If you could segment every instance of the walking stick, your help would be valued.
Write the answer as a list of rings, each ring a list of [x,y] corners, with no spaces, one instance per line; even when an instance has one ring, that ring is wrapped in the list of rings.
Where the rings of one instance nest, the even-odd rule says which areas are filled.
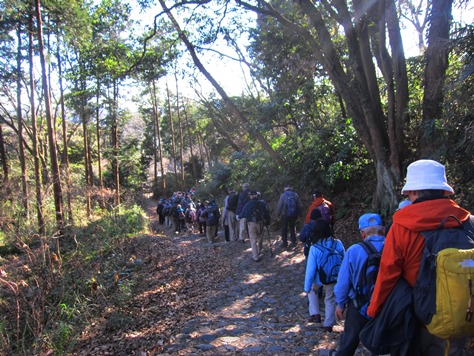
[[[266,226],[268,241],[270,248],[270,256],[273,257],[273,247],[271,239],[268,225]]]

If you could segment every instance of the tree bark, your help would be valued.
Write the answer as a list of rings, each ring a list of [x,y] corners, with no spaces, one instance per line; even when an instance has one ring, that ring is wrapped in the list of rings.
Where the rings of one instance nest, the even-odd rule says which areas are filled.
[[[26,162],[24,146],[23,129],[22,100],[21,102],[22,92],[22,52],[21,22],[19,21],[17,25],[17,66],[16,70],[17,98],[17,109],[18,131],[19,157],[21,171],[22,193],[23,215],[28,222],[29,219],[29,196],[27,178]]]
[[[438,158],[433,156],[438,148],[434,146],[433,134],[435,136],[436,121],[440,119],[442,115],[442,106],[444,98],[443,88],[445,81],[446,72],[449,63],[448,58],[451,46],[450,47],[449,35],[452,17],[452,0],[433,0],[431,10],[429,21],[430,25],[428,35],[428,46],[425,55],[426,66],[424,76],[424,85],[423,110],[420,147],[420,157],[425,157]]]
[[[168,109],[169,115],[170,125],[172,144],[172,155],[174,170],[175,186],[176,190],[179,185],[178,184],[177,166],[176,163],[176,153],[175,136],[171,106],[170,97],[170,92],[168,88],[168,85],[166,85],[167,97]]]
[[[33,28],[33,16],[30,12],[29,21],[29,49],[28,54],[29,54],[30,94],[30,98],[32,130],[33,154],[34,160],[35,181],[36,201],[36,206],[38,226],[39,235],[43,238],[46,234],[43,207],[43,197],[41,175],[41,164],[39,155],[37,124],[35,97],[34,64],[33,65],[34,57]],[[44,240],[41,238],[42,249],[43,253],[43,261],[45,261],[44,247],[43,244]]]
[[[153,107],[155,126],[157,130],[158,149],[160,166],[161,172],[161,177],[162,191],[165,195],[166,185],[166,178],[163,161],[163,154],[161,134],[161,129],[158,111],[158,105],[156,89],[156,83],[153,78],[152,85],[152,97]],[[155,165],[156,167],[156,160]]]
[[[185,105],[184,109],[186,124],[187,133],[190,149],[190,150],[192,169],[194,184],[198,183],[197,173],[196,160],[194,159],[193,146],[193,142],[190,130],[190,124],[187,109]]]
[[[59,81],[60,95],[61,116],[62,120],[63,150],[63,157],[64,173],[66,182],[67,208],[68,218],[71,223],[74,221],[72,209],[72,200],[70,176],[69,167],[68,142],[68,136],[67,123],[65,111],[64,94],[63,82],[62,63],[62,59],[60,53],[60,42],[57,38],[57,56]]]
[[[178,124],[180,143],[180,158],[181,166],[180,164],[181,171],[181,175],[180,179],[181,185],[181,189],[183,192],[185,188],[184,183],[185,185],[184,166],[184,144],[183,133],[181,116],[181,112],[180,108],[179,99],[178,80],[176,70],[174,74],[175,75],[176,89],[176,107],[178,120]]]
[[[51,169],[53,177],[53,187],[55,207],[57,227],[60,232],[62,232],[64,222],[63,217],[63,207],[61,183],[56,146],[56,134],[52,116],[50,94],[47,75],[42,29],[42,20],[41,15],[40,0],[35,0],[35,7],[36,13],[39,50],[42,72],[42,81],[45,104],[46,118],[48,129],[49,148]]]

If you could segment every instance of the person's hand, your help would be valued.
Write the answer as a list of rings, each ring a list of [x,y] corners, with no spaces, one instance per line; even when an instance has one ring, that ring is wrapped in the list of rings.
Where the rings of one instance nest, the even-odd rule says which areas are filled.
[[[335,314],[338,320],[344,320],[344,309],[339,307],[338,305],[336,308]]]
[[[239,215],[236,215],[236,220],[240,220]]]

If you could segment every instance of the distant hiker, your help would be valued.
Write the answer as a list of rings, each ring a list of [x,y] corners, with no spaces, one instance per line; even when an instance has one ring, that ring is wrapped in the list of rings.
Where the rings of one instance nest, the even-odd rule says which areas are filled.
[[[194,226],[196,219],[196,211],[192,203],[188,203],[188,204],[185,211],[185,221],[187,229],[188,232],[192,234],[194,233]]]
[[[238,206],[239,196],[232,187],[228,187],[228,194],[226,198],[225,209],[226,222],[229,230],[229,237],[230,241],[234,241],[238,239],[238,230],[237,226],[236,213]]]
[[[312,192],[313,201],[307,212],[305,219],[305,224],[308,224],[310,220],[310,215],[313,209],[317,208],[321,211],[323,218],[329,222],[332,228],[334,227],[335,221],[335,215],[333,206],[331,202],[324,198],[323,194],[319,191]]]
[[[256,191],[250,191],[249,195],[250,199],[244,206],[239,216],[241,219],[245,219],[247,226],[252,252],[252,259],[257,262],[260,260],[263,244],[264,228],[270,224],[271,217],[267,205],[261,200],[260,200]]]
[[[174,204],[174,209],[172,209],[173,217],[174,217],[175,233],[177,234],[181,232],[186,230],[185,217],[185,211],[179,203]]]
[[[447,183],[444,165],[432,160],[418,160],[408,166],[405,185],[402,189],[402,194],[407,195],[412,203],[394,214],[393,223],[387,237],[380,265],[380,271],[375,286],[371,302],[368,309],[368,315],[375,317],[383,311],[383,307],[395,287],[398,280],[403,277],[412,287],[416,285],[418,279],[426,279],[430,284],[430,279],[428,275],[419,276],[420,263],[424,256],[425,238],[422,232],[427,232],[431,230],[459,230],[459,223],[465,223],[470,224],[469,220],[473,218],[470,212],[462,208],[447,196],[454,194],[453,188]],[[424,323],[418,322],[409,349],[416,355],[444,355],[445,348],[448,348],[449,355],[461,355],[465,340],[464,338],[452,338],[446,341],[429,333]],[[470,295],[471,303],[473,291],[466,291],[466,297]],[[468,303],[459,306],[465,311]],[[467,313],[463,312],[463,321]],[[455,302],[450,304],[460,304]]]
[[[346,313],[345,320],[345,326],[336,355],[341,356],[350,356],[354,354],[359,345],[359,334],[362,329],[369,321],[366,312],[372,293],[380,262],[381,252],[383,249],[385,238],[384,228],[382,224],[382,220],[378,214],[368,213],[362,215],[359,219],[359,231],[363,240],[361,243],[350,246],[346,252],[339,273],[338,279],[334,289],[336,297],[336,317],[340,320],[344,320],[344,312]]]
[[[209,203],[206,199],[202,204],[201,203],[196,213],[196,218],[198,223],[199,233],[202,234],[206,234],[206,218],[203,214],[207,207]]]
[[[404,208],[409,205],[411,205],[411,201],[409,200],[402,200],[399,204],[395,212],[396,212]],[[388,233],[393,222],[394,221],[390,221],[386,224],[385,229],[385,234],[388,235]]]
[[[248,232],[247,230],[245,218],[240,219],[240,214],[246,202],[250,201],[249,195],[250,191],[250,187],[249,183],[244,183],[242,186],[243,191],[239,193],[238,204],[236,212],[236,218],[239,222],[239,236],[238,240],[244,243],[247,238],[248,240]]]
[[[159,199],[156,210],[158,217],[159,224],[162,225],[164,224],[165,218],[163,214],[163,210],[165,205],[165,201],[163,199]]]
[[[302,204],[300,198],[297,193],[295,193],[290,185],[286,185],[284,189],[284,193],[282,193],[279,199],[276,211],[276,215],[280,218],[282,240],[281,247],[285,248],[288,247],[288,240],[287,233],[289,229],[291,243],[291,247],[296,247],[296,222],[300,215],[302,208]]]
[[[211,244],[215,242],[217,233],[218,226],[220,219],[221,214],[216,202],[213,199],[208,205],[204,212],[201,214],[201,218],[206,218],[206,234],[208,242]]]
[[[317,220],[322,219],[322,216],[320,210],[316,208],[311,213],[310,218],[310,222],[304,225],[299,235],[299,239],[304,245],[304,249],[303,251],[307,262],[309,251],[311,246],[316,240],[313,233],[314,228]],[[316,291],[312,287],[308,294],[309,310],[309,317],[308,322],[317,323],[321,323],[321,318],[319,304],[319,295],[316,295]]]
[[[344,247],[341,241],[332,237],[329,223],[323,219],[319,219],[315,221],[313,232],[314,238],[314,242],[311,246],[309,252],[306,267],[304,290],[308,295],[313,288],[319,289],[322,285],[325,293],[325,318],[323,324],[324,331],[332,332],[335,321],[335,304],[334,287],[344,254]],[[319,298],[316,303],[319,304]],[[314,295],[318,298],[317,294]]]

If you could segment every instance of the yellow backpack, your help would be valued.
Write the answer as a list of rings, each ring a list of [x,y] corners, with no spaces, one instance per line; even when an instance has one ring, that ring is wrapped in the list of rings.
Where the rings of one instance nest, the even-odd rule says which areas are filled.
[[[414,297],[414,308],[416,316],[424,323],[431,334],[444,339],[474,336],[474,240],[474,227],[470,218],[463,225],[454,215],[445,218],[438,229],[421,233],[425,239],[425,246],[417,280],[413,289]],[[451,218],[458,220],[459,227],[447,229],[443,228],[446,220]]]

